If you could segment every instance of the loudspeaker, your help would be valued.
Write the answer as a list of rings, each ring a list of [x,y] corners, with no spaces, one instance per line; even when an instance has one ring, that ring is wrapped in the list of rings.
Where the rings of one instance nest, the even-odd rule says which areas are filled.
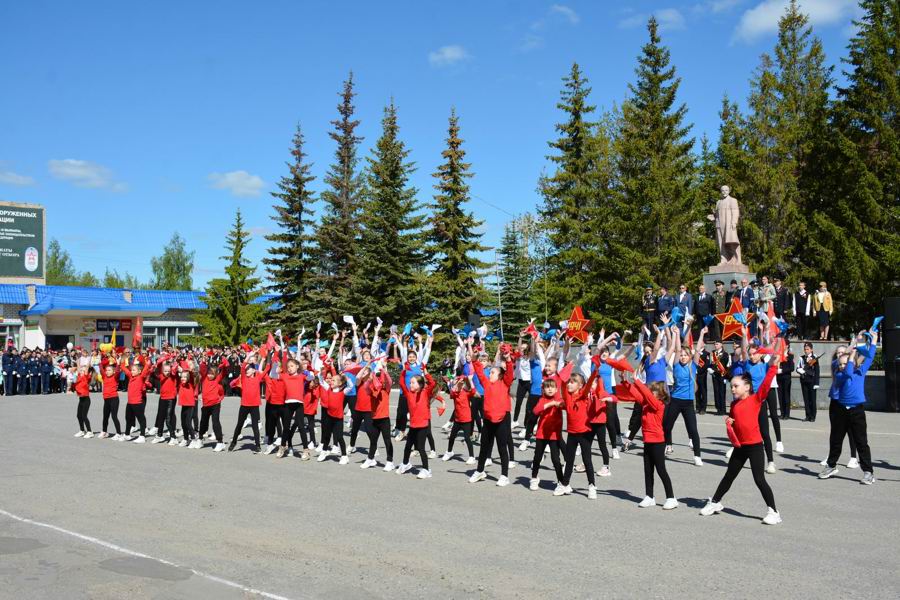
[[[889,329],[900,329],[900,297],[889,297],[884,299],[884,319],[883,326],[885,331]]]
[[[892,361],[900,360],[900,329],[890,329],[884,328],[881,337],[883,355],[885,363]]]
[[[886,397],[888,409],[895,412],[900,410],[900,360],[889,361],[891,362],[886,361],[884,366],[885,372]]]

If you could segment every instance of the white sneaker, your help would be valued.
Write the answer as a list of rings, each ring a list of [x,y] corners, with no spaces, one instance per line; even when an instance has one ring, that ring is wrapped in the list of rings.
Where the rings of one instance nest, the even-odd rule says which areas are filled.
[[[493,465],[493,462],[491,458],[487,458],[485,464],[485,466],[489,466]]]
[[[597,474],[601,477],[609,477],[612,475],[608,466],[603,466],[599,472]]]
[[[496,486],[500,487],[504,487],[509,485],[510,482],[507,476],[505,476],[501,475],[496,484]]]
[[[323,462],[328,458],[329,454],[328,452],[319,452],[319,453],[317,457],[317,462]]]
[[[648,496],[647,496],[637,505],[641,508],[644,508],[652,506],[656,506],[656,504],[655,499]]]
[[[392,472],[395,468],[394,464],[391,462],[387,462],[384,467],[383,471],[388,472]]]
[[[482,471],[476,471],[469,477],[468,482],[471,483],[475,483],[486,479],[486,473]]]
[[[189,443],[187,439],[182,439],[178,444],[179,447],[187,447]]]
[[[616,460],[619,460],[620,458],[620,454],[618,449],[616,448],[615,447],[612,451],[612,458]]]
[[[823,459],[819,464],[822,466],[828,466],[827,458],[825,459]]]
[[[84,436],[85,439],[89,439],[95,437],[93,432],[89,431],[85,433]]]
[[[777,469],[777,468],[774,462],[769,462],[766,468],[766,472],[770,474],[775,474]]]
[[[519,439],[525,439],[527,435],[527,431],[524,429],[522,429],[518,435]]]
[[[281,446],[282,444],[282,438],[280,437],[276,437],[274,444],[276,446]]]
[[[673,447],[670,445],[666,445],[665,450],[665,454],[668,455],[673,453],[674,451]]]
[[[667,498],[663,505],[663,510],[671,510],[676,508],[680,505],[676,498]]]
[[[145,436],[138,436],[137,438],[133,440],[133,443],[142,444],[144,444],[146,441]]]
[[[221,452],[225,450],[227,446],[223,443],[217,443],[213,451],[216,452]]]
[[[126,439],[124,434],[117,434],[111,439],[114,441],[122,442]]]
[[[85,432],[80,430],[75,434],[74,433],[74,437],[79,438],[83,437],[85,436]]]
[[[449,432],[452,427],[452,422],[448,421],[442,426],[441,430],[446,433],[447,432]]]
[[[275,450],[276,446],[277,445],[272,444],[268,444],[270,445],[267,445],[265,450],[264,453],[266,455],[270,455]]]
[[[710,498],[707,503],[701,510],[699,514],[703,516],[710,516],[714,514],[719,513],[724,509],[723,504],[714,502]]]
[[[511,469],[517,468],[518,467],[518,463],[516,461],[512,460],[510,460],[508,464],[508,468]]]
[[[168,443],[169,446],[177,446],[178,444],[178,442],[174,437],[170,439]]]
[[[561,496],[565,494],[566,487],[564,486],[560,483],[558,483],[553,492],[554,497],[555,496]]]
[[[777,441],[775,447],[775,451],[779,453],[784,453],[784,447],[782,442],[781,441]]]
[[[725,458],[729,460],[732,455],[734,450],[734,447],[731,447],[726,451]]]
[[[307,443],[307,449],[311,450],[315,450],[317,448],[315,444],[311,441]]]
[[[454,456],[453,452],[448,451],[443,454],[443,455],[441,459],[442,461],[446,462],[450,460]]]
[[[526,440],[519,445],[518,449],[520,452],[524,452],[528,450],[529,442]]]
[[[109,437],[109,435],[108,433],[104,431],[105,432],[101,432],[98,436],[99,439],[105,439]]]
[[[146,433],[147,436],[153,436],[157,435],[158,431],[157,427],[151,427]],[[131,432],[134,433],[134,431]]]
[[[179,437],[183,435],[183,433],[182,429],[176,429],[176,431],[175,433],[176,437]]]
[[[152,441],[153,445],[154,444],[164,443],[166,440],[165,438],[160,436],[156,436]]]
[[[782,519],[779,513],[769,506],[767,515],[762,519],[762,523],[769,525],[773,525],[781,523]]]
[[[427,479],[432,477],[432,472],[428,469],[420,469],[417,475],[417,479]]]
[[[412,469],[412,465],[408,463],[404,464],[402,464],[396,469],[396,473],[401,475],[404,474]]]
[[[593,499],[591,500],[597,499],[597,490],[595,485],[589,485],[588,490],[588,499]]]
[[[703,462],[701,458],[696,456],[695,456],[693,460],[694,460],[694,465],[697,466],[703,466]]]
[[[437,454],[435,450],[430,450],[428,453],[428,458],[431,459],[435,459],[437,458]]]
[[[347,455],[343,455],[339,460],[339,465],[344,465],[349,464],[349,458]]]
[[[529,486],[530,491],[535,491],[539,490],[540,480],[541,479],[530,479]]]
[[[466,465],[473,465],[477,464],[477,460],[475,456],[470,456],[465,462]]]
[[[201,441],[199,439],[191,442],[189,446],[190,449],[202,449],[203,445]]]
[[[377,462],[375,460],[367,458],[360,466],[361,469],[367,469],[372,467],[377,466]]]
[[[130,433],[132,436],[137,434],[140,430],[139,426],[135,425],[132,429]],[[153,429],[154,433],[155,435],[156,433],[156,428]],[[152,435],[148,433],[147,435]]]
[[[850,469],[854,469],[859,468],[859,462],[857,458],[855,457],[851,457],[846,466]]]

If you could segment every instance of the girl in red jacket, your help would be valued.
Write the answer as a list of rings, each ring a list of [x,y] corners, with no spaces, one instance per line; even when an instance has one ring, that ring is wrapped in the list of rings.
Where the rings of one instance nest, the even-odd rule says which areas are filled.
[[[126,412],[126,431],[130,432],[136,419],[139,425],[140,433],[132,442],[141,444],[145,443],[146,420],[145,416],[144,391],[147,379],[153,368],[153,364],[140,357],[133,362],[129,370],[124,371],[128,382]],[[143,370],[139,361],[144,361]]]
[[[731,387],[734,399],[731,405],[729,416],[725,419],[727,432],[732,441],[734,448],[728,463],[727,470],[713,496],[701,510],[700,515],[707,516],[720,512],[724,509],[721,500],[728,491],[747,460],[749,459],[754,480],[768,508],[768,513],[763,519],[763,523],[773,525],[780,523],[782,519],[777,511],[773,493],[765,478],[766,456],[759,421],[761,406],[765,402],[773,380],[777,372],[780,358],[775,354],[759,388],[752,394],[752,380],[749,373],[742,373],[731,380]]]
[[[535,453],[532,463],[532,470],[529,488],[533,491],[538,491],[541,482],[538,477],[540,465],[545,451],[549,447],[553,466],[555,470],[557,479],[557,488],[561,486],[563,478],[563,472],[560,457],[563,417],[563,403],[559,396],[558,385],[556,379],[544,379],[542,385],[542,396],[533,410],[538,419],[536,433]]]
[[[476,465],[472,440],[473,428],[473,422],[471,406],[471,402],[475,392],[469,377],[461,376],[456,378],[450,391],[450,396],[454,403],[454,411],[449,435],[447,452],[442,457],[442,461],[449,461],[454,455],[452,450],[455,439],[458,433],[462,432],[468,452],[467,465]]]
[[[370,442],[367,459],[360,467],[364,469],[377,466],[375,457],[379,432],[384,442],[386,451],[386,463],[383,470],[387,472],[394,470],[393,457],[393,449],[391,433],[391,426],[389,412],[389,403],[392,381],[384,365],[387,358],[383,358],[375,365],[370,384],[371,390],[372,416]]]
[[[224,375],[224,371],[228,366],[227,360],[223,358],[221,365],[209,364],[203,362],[200,366],[202,407],[199,431],[199,440],[201,447],[211,419],[213,431],[216,437],[217,444],[214,448],[214,452],[223,452],[226,447],[223,440],[223,433],[220,421],[221,402],[224,397],[224,390],[221,384]]]
[[[282,416],[282,447],[278,452],[279,457],[289,454],[292,447],[293,432],[298,428],[300,433],[302,446],[300,455],[302,460],[309,460],[308,439],[304,416],[307,381],[306,374],[301,370],[299,361],[294,358],[288,358],[288,353],[283,353],[281,364],[283,368],[279,375],[284,387],[284,402]]]
[[[74,387],[78,400],[77,414],[76,414],[79,426],[79,432],[75,434],[75,437],[82,437],[86,439],[94,437],[88,417],[91,400],[90,399],[90,376],[87,365],[83,365],[78,368],[78,372]]]
[[[334,445],[338,445],[340,449],[340,455],[339,464],[344,465],[348,464],[349,460],[343,435],[343,425],[346,379],[343,375],[332,373],[331,378],[321,380],[321,402],[328,416],[327,423],[323,424],[322,435],[322,442],[323,448],[316,461],[321,462],[327,459],[330,454],[335,454]]]
[[[256,353],[249,353],[242,364],[240,376],[231,381],[230,386],[234,388],[239,387],[241,391],[241,403],[232,440],[228,448],[229,452],[234,451],[246,418],[250,416],[254,439],[253,454],[261,453],[259,426],[260,413],[259,409],[261,401],[260,389],[263,378],[258,374],[265,366],[265,358],[259,366],[252,362],[256,357]]]
[[[588,394],[598,373],[595,368],[586,383],[581,373],[573,373],[562,390],[567,426],[567,437],[565,451],[565,457],[566,465],[561,482],[553,492],[555,496],[568,495],[572,493],[570,480],[574,467],[576,448],[580,448],[589,484],[588,491],[588,499],[597,499],[594,471],[591,454],[591,446],[593,435],[590,425],[588,421],[590,404]]]
[[[125,441],[125,435],[122,433],[118,416],[119,399],[118,392],[118,380],[121,373],[121,369],[117,363],[104,358],[101,363],[102,394],[104,403],[103,412],[103,431],[99,437],[104,438],[108,437],[108,423],[111,416],[116,430],[116,435],[112,438],[116,441]]]
[[[670,478],[665,467],[665,439],[663,423],[665,408],[669,401],[667,385],[662,381],[652,382],[649,387],[639,380],[632,382],[624,381],[616,387],[618,401],[635,402],[641,406],[641,426],[643,430],[644,446],[643,459],[646,497],[637,505],[642,508],[656,505],[654,494],[654,468],[663,483],[667,498],[662,509],[670,510],[678,507],[678,501],[674,494]]]
[[[196,392],[198,385],[198,373],[193,369],[193,365],[189,362],[187,369],[180,368],[177,398],[178,404],[181,408],[181,419],[183,434],[182,440],[179,444],[180,447],[190,447],[194,449],[198,449],[202,447],[199,443],[199,440],[194,440],[193,419],[193,415],[196,405]]]
[[[501,487],[509,485],[508,472],[510,461],[509,449],[512,443],[511,422],[511,409],[510,388],[514,378],[512,357],[506,355],[505,366],[495,366],[491,368],[489,376],[485,374],[482,364],[478,361],[472,363],[475,373],[484,389],[484,427],[481,442],[481,449],[476,470],[468,480],[470,484],[486,479],[485,464],[491,453],[494,442],[496,440],[501,460],[501,475],[496,485]]]
[[[168,427],[169,433],[169,445],[177,445],[175,426],[175,407],[177,399],[177,389],[178,377],[175,369],[168,359],[164,359],[159,362],[160,395],[155,425],[156,437],[152,443],[162,443],[166,441],[164,428]]]
[[[432,393],[436,386],[434,379],[426,371],[424,376],[416,375],[410,377],[408,385],[406,381],[406,368],[401,373],[399,379],[400,387],[408,402],[409,422],[409,429],[404,450],[403,461],[396,471],[397,474],[403,474],[412,469],[410,459],[413,447],[418,451],[423,465],[416,476],[420,479],[426,479],[432,477],[425,448],[427,433],[430,428],[430,406],[432,399]]]

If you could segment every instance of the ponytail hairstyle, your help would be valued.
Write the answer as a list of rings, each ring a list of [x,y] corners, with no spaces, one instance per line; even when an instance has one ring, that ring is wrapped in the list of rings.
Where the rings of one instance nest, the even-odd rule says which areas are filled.
[[[661,401],[665,404],[668,404],[670,400],[670,397],[667,385],[661,381],[651,382],[648,387],[655,397]]]

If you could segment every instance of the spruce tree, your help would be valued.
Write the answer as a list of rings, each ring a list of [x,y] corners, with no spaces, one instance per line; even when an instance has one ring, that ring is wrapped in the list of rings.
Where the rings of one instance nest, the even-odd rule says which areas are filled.
[[[478,230],[481,224],[468,209],[469,191],[467,180],[473,176],[470,163],[465,162],[465,151],[462,147],[463,140],[459,136],[460,130],[457,114],[452,109],[449,121],[446,148],[442,153],[444,161],[433,175],[436,180],[430,227],[427,233],[428,253],[433,269],[428,281],[428,315],[434,322],[455,327],[467,321],[469,315],[476,312],[485,296],[485,291],[479,282],[480,270],[485,269],[488,265],[477,257],[477,253],[487,250],[480,242],[481,234]]]
[[[525,245],[524,235],[518,218],[505,225],[504,234],[498,251],[499,259],[499,297],[502,310],[504,334],[507,339],[512,338],[527,325],[530,316],[530,267]]]
[[[622,107],[621,130],[617,138],[618,188],[621,197],[618,213],[623,222],[628,224],[628,233],[645,275],[652,273],[659,283],[673,285],[696,281],[705,266],[706,253],[696,244],[697,228],[707,210],[699,203],[694,188],[696,169],[692,152],[693,139],[687,137],[691,126],[684,124],[687,109],[685,105],[675,105],[680,81],[670,63],[670,52],[660,41],[656,18],[649,18],[648,25],[649,41],[643,46],[636,70],[637,81],[629,85],[630,95]],[[639,301],[639,284],[634,288],[635,306]]]
[[[196,318],[207,338],[207,343],[211,345],[226,345],[233,346],[243,343],[249,338],[258,340],[262,332],[266,308],[265,304],[254,302],[260,295],[260,279],[254,276],[255,267],[251,266],[245,255],[246,247],[250,239],[250,233],[245,229],[241,213],[238,208],[233,226],[226,238],[226,256],[219,257],[227,262],[225,278],[215,278],[210,281],[206,289],[205,301],[207,308],[197,312]]]
[[[304,138],[299,124],[294,135],[291,151],[292,160],[287,163],[289,174],[282,177],[277,185],[278,189],[271,195],[279,201],[275,206],[275,220],[280,230],[266,236],[266,240],[274,244],[268,250],[269,256],[262,260],[267,267],[272,282],[269,287],[277,296],[277,308],[271,316],[280,327],[293,331],[300,323],[311,319],[309,291],[311,277],[312,235],[311,206],[314,200],[310,186],[315,177],[310,174],[311,164],[307,162],[307,156],[304,150]]]
[[[361,217],[361,232],[357,251],[359,275],[355,281],[354,297],[358,299],[357,315],[370,320],[379,315],[389,324],[413,319],[421,315],[424,305],[421,291],[425,264],[423,233],[424,218],[417,212],[420,207],[416,200],[417,190],[409,184],[410,175],[415,171],[414,163],[407,161],[410,152],[399,137],[396,106],[391,102],[384,110],[381,135],[367,160],[367,182]]]
[[[322,218],[316,232],[317,253],[315,260],[317,271],[312,299],[321,319],[337,320],[342,314],[355,312],[359,299],[353,297],[353,290],[359,289],[354,280],[357,273],[357,244],[358,222],[362,192],[362,181],[357,169],[358,162],[357,151],[362,138],[355,133],[359,121],[354,119],[354,97],[353,78],[352,73],[344,83],[338,106],[339,118],[331,122],[335,129],[328,135],[336,142],[335,159],[324,179],[327,188],[320,196],[324,203]]]

